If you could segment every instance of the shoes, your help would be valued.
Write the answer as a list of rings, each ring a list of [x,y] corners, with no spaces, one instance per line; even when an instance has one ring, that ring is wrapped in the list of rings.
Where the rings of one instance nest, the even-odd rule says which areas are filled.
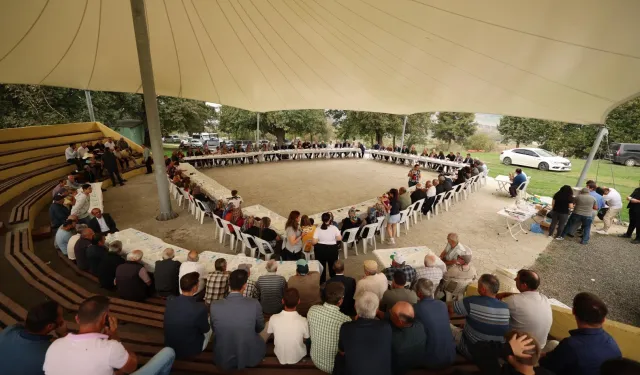
[[[125,184],[124,183],[120,183],[120,186],[124,186]]]
[[[555,239],[559,241],[563,241],[565,239],[562,237],[556,237]]]
[[[632,244],[640,244],[640,240],[636,239],[636,240],[631,241]]]
[[[571,234],[567,234],[568,237],[572,238],[576,237],[575,236]]]
[[[596,230],[594,232],[602,235],[606,235],[609,233],[603,230]]]
[[[625,238],[630,238],[632,237],[626,234],[621,234],[619,235],[618,236],[618,237]]]

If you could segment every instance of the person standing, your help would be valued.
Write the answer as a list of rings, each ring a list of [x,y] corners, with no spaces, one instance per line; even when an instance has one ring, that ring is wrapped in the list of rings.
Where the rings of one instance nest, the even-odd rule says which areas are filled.
[[[112,183],[112,186],[116,187],[116,178],[121,186],[125,186],[124,185],[125,180],[122,178],[118,169],[117,160],[116,156],[114,155],[112,151],[109,147],[105,147],[105,151],[102,157],[102,159],[104,166],[107,171]]]
[[[608,231],[612,223],[613,219],[617,217],[619,213],[622,208],[622,199],[620,193],[614,189],[605,186],[603,189],[604,194],[603,199],[608,209],[602,219],[604,224],[602,230],[595,230],[596,233],[601,234],[608,234]]]
[[[391,245],[395,245],[395,238],[397,231],[397,226],[400,221],[400,206],[398,190],[394,188],[388,192],[389,200],[389,216],[387,222],[387,228],[386,226],[388,236],[387,243]]]
[[[619,236],[626,238],[631,238],[634,230],[636,231],[636,239],[631,242],[636,244],[640,243],[640,187],[635,189],[631,195],[627,197],[630,222],[626,233]]]
[[[77,194],[75,203],[71,209],[71,215],[74,215],[78,217],[78,222],[89,225],[91,218],[89,211],[91,204],[91,200],[92,186],[89,184],[83,184],[82,187],[82,193]]]
[[[142,145],[143,149],[143,161],[146,167],[146,174],[150,174],[153,172],[152,168],[153,160],[151,157],[149,148],[145,145],[144,144]]]
[[[420,168],[420,164],[415,164],[411,170],[409,171],[408,176],[409,177],[408,186],[411,187],[416,185],[420,182],[421,174]]]
[[[302,232],[300,226],[300,221],[301,217],[299,211],[291,211],[285,225],[285,238],[281,254],[281,260],[288,261],[296,261],[302,257]]]
[[[336,260],[338,260],[339,251],[337,242],[343,240],[339,229],[332,224],[331,214],[324,212],[321,217],[322,221],[322,225],[314,231],[313,238],[315,257],[321,264],[323,268],[322,273],[320,276],[320,284],[324,283],[326,280],[326,272],[328,271],[331,277],[336,276],[332,266]]]
[[[574,207],[573,190],[570,185],[565,185],[560,188],[560,190],[553,195],[551,216],[552,220],[549,229],[548,236],[551,238],[561,237],[567,222],[569,215],[569,211]],[[557,225],[557,232],[554,237],[554,232]]]
[[[581,244],[585,245],[588,243],[590,236],[590,232],[593,220],[593,211],[596,210],[598,205],[596,200],[590,193],[589,188],[582,188],[581,192],[575,199],[575,207],[567,225],[566,225],[562,234],[557,240],[563,240],[565,235],[573,236],[572,234],[575,230],[576,224],[581,223],[583,228],[583,232]]]

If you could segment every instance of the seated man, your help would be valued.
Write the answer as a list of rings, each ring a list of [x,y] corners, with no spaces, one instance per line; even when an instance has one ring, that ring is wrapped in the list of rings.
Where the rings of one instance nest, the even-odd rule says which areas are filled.
[[[462,255],[459,256],[456,264],[448,268],[443,277],[443,281],[441,285],[441,293],[438,297],[440,299],[442,295],[446,295],[448,300],[451,299],[456,299],[463,296],[469,284],[476,280],[477,276],[476,270],[474,266],[470,264],[472,257],[471,255]]]
[[[509,188],[509,193],[512,198],[517,196],[517,189],[522,189],[521,185],[528,180],[525,174],[523,173],[521,168],[517,168],[515,171],[515,174],[511,179],[512,182]]]
[[[182,278],[185,274],[193,272],[197,272],[200,276],[200,282],[198,286],[198,291],[196,295],[196,299],[203,300],[205,295],[205,281],[207,277],[207,273],[204,264],[199,263],[199,256],[197,252],[193,250],[188,253],[187,261],[182,263],[180,267],[179,278]]]
[[[417,183],[416,186],[415,190],[411,193],[410,198],[411,198],[411,202],[414,203],[422,199],[428,198],[427,197],[427,190],[423,188],[422,183]]]
[[[285,278],[282,276],[277,274],[278,263],[274,259],[270,259],[265,266],[268,273],[260,276],[255,283],[259,293],[263,313],[268,314],[276,314],[283,310],[282,302],[287,284]]]
[[[74,143],[70,143],[68,147],[65,150],[65,157],[67,161],[67,163],[71,164],[76,165],[76,171],[80,171],[82,168],[82,159],[78,157],[77,148],[76,144]]]
[[[364,275],[356,284],[356,289],[354,299],[357,300],[361,294],[367,291],[372,292],[381,300],[388,287],[388,281],[384,273],[378,272],[378,263],[374,260],[366,260],[364,263]]]
[[[298,291],[294,288],[287,288],[282,301],[285,309],[281,312],[272,316],[269,321],[267,333],[274,335],[274,351],[280,364],[297,364],[307,353],[307,348],[304,342],[310,338],[308,320],[297,313],[296,308],[300,300]]]
[[[254,281],[250,279],[248,279],[245,288],[243,292],[243,296],[250,298],[259,299],[259,292]],[[253,265],[246,263],[237,265],[237,269],[241,269],[246,271],[248,275],[248,278],[250,278],[250,274],[251,274],[250,270]]]
[[[405,301],[398,301],[391,309],[389,314],[387,314],[387,321],[391,324],[392,332],[392,345],[391,349],[392,359],[392,367],[394,375],[402,375],[414,369],[422,367],[425,361],[429,357],[425,357],[426,351],[426,337],[424,328],[420,322],[416,320],[413,306],[409,303]]]
[[[511,329],[529,333],[535,339],[542,349],[545,347],[552,323],[552,315],[551,306],[546,296],[543,295],[537,290],[540,284],[539,276],[533,271],[525,269],[521,269],[517,274],[515,279],[516,287],[520,293],[499,293],[497,297],[508,305],[510,313],[510,325]]]
[[[471,348],[478,342],[483,341],[494,341],[504,343],[504,336],[509,328],[509,320],[510,316],[507,304],[497,299],[496,296],[499,290],[500,283],[496,277],[490,274],[483,274],[478,281],[478,291],[479,295],[466,297],[464,299],[455,301],[448,305],[450,316],[457,315],[466,317],[466,322],[463,330],[452,325],[451,326],[458,352],[467,358],[472,359],[470,352]]]
[[[76,179],[75,175],[68,175],[67,177],[66,184],[66,188],[72,189],[76,189],[75,190],[82,188],[82,184],[78,183]]]
[[[64,255],[68,255],[68,244],[70,239],[74,234],[73,230],[75,226],[75,222],[72,220],[66,220],[58,229],[55,233],[55,245]]]
[[[155,262],[154,281],[156,291],[160,297],[167,297],[171,295],[176,296],[180,294],[179,277],[181,262],[174,259],[175,255],[174,249],[170,248],[166,248],[162,254],[162,260]]]
[[[356,302],[355,306],[357,314],[357,319],[343,324],[340,329],[338,348],[342,355],[337,359],[333,373],[334,375],[351,374],[365,374],[392,375],[392,330],[388,322],[376,319],[376,312],[379,301],[376,295],[370,292],[365,292]]]
[[[259,302],[252,298],[242,297],[249,276],[245,270],[234,270],[229,277],[230,293],[225,299],[212,303],[210,308],[211,328],[215,332],[214,349],[214,361],[216,366],[224,371],[236,370],[257,366],[265,356],[266,345],[260,334],[265,328],[264,316]]]
[[[426,337],[425,353],[422,357],[426,359],[424,364],[427,368],[434,369],[444,368],[454,363],[456,355],[456,347],[450,327],[447,306],[444,302],[433,298],[436,287],[429,279],[419,279],[415,286],[415,288],[419,302],[414,307],[416,320],[422,324]]]
[[[384,312],[390,310],[398,301],[405,301],[413,304],[417,303],[417,297],[414,291],[405,288],[406,279],[405,275],[402,271],[398,270],[393,274],[391,289],[387,290],[383,295],[383,297],[380,301],[379,309]]]
[[[569,332],[570,336],[562,340],[554,350],[546,354],[540,361],[541,366],[557,374],[573,374],[596,375],[600,374],[600,367],[606,360],[620,358],[622,354],[614,338],[604,331],[603,326],[608,310],[604,302],[594,294],[583,292],[576,295],[573,300],[573,313],[578,328]]]
[[[89,228],[85,228],[81,233],[81,237],[76,243],[74,247],[74,252],[76,259],[76,263],[79,269],[84,271],[88,271],[90,267],[88,258],[87,257],[87,249],[91,244],[94,236],[94,232]]]
[[[76,195],[75,199],[75,203],[71,209],[71,215],[76,215],[79,222],[85,224],[89,224],[91,218],[89,210],[91,205],[91,200],[92,186],[89,184],[83,184],[82,187],[82,192]]]
[[[416,281],[421,278],[425,278],[431,280],[433,284],[437,287],[442,279],[444,274],[443,272],[444,264],[441,268],[442,262],[438,263],[438,258],[433,254],[427,254],[424,259],[424,267],[420,267],[416,268]]]
[[[404,210],[407,208],[411,205],[411,199],[410,195],[404,187],[399,188],[399,193],[398,200],[400,204],[400,210]]]
[[[116,270],[120,265],[125,263],[125,261],[122,257],[122,242],[118,240],[109,243],[108,252],[99,263],[96,274],[98,277],[101,287],[110,290],[114,289],[114,281],[116,273]]]
[[[80,238],[81,238],[81,234],[83,230],[88,229],[88,226],[85,224],[76,224],[75,227],[75,234],[72,235],[69,240],[67,244],[67,257],[75,263],[76,259],[75,252],[75,246]]]
[[[174,349],[177,358],[190,358],[202,352],[207,346],[212,334],[208,318],[208,312],[206,306],[194,298],[198,288],[199,275],[196,271],[185,275],[180,280],[180,288],[183,294],[176,296],[171,296],[167,299],[164,317],[164,335],[165,345]]]
[[[392,262],[390,267],[386,268],[382,271],[388,280],[391,281],[395,272],[399,270],[405,274],[406,282],[413,284],[417,279],[416,274],[416,270],[411,266],[407,264],[405,259],[402,254],[398,254],[392,257]]]
[[[288,287],[297,289],[300,295],[300,302],[297,309],[298,313],[304,317],[306,317],[309,310],[313,305],[317,305],[322,303],[320,292],[320,274],[316,271],[309,272],[307,260],[301,259],[297,261],[296,270],[296,274],[290,277],[287,283]]]
[[[541,354],[541,347],[529,333],[514,330],[510,330],[505,337],[507,342],[503,343],[493,342],[479,342],[472,350],[473,359],[480,370],[480,374],[527,374],[552,375],[553,373],[541,367],[537,367]]]
[[[144,253],[140,250],[135,250],[127,254],[127,261],[116,269],[115,283],[119,297],[128,300],[136,301],[140,302],[145,300],[149,294],[149,288],[152,282],[145,268],[140,262]]]
[[[91,244],[87,247],[86,254],[89,265],[89,272],[94,275],[98,275],[98,268],[103,258],[105,257],[109,250],[105,247],[105,237],[99,233],[95,233],[92,239]]]
[[[46,353],[54,338],[48,334],[55,332],[58,338],[66,336],[67,328],[63,315],[63,309],[57,302],[47,301],[36,306],[29,310],[24,324],[17,324],[6,327],[0,334],[0,351],[4,359],[0,365],[0,373],[4,375],[20,375],[43,374],[43,367]]]
[[[344,275],[344,261],[338,259],[333,263],[333,268],[335,275],[329,279],[325,285],[325,290],[327,285],[332,282],[339,282],[343,284],[345,288],[344,296],[342,304],[340,306],[340,311],[344,314],[350,316],[355,315],[355,310],[354,305],[355,301],[354,298],[356,286],[356,282],[355,279]]]
[[[58,182],[58,185],[55,186],[52,191],[52,196],[54,197],[59,194],[64,196],[65,195],[67,194],[66,189],[66,181],[68,181],[64,179],[60,179]]]
[[[457,264],[459,256],[464,255],[472,255],[471,250],[463,245],[459,242],[459,238],[457,233],[449,233],[447,237],[447,244],[444,249],[440,256],[441,260],[449,267]]]
[[[70,210],[64,205],[65,196],[58,194],[53,197],[53,202],[49,208],[49,215],[51,223],[51,228],[54,233],[59,227],[63,225],[68,218],[70,214]]]
[[[443,176],[441,176],[437,179],[433,179],[432,182],[432,186],[435,187],[435,192],[434,196],[442,193],[446,191],[445,190],[444,181],[445,181]],[[433,194],[433,190],[431,193]],[[439,178],[442,177],[442,179]]]
[[[215,271],[210,273],[206,276],[205,289],[204,302],[208,304],[224,298],[229,294],[229,272],[227,272],[227,261],[223,258],[217,258],[214,264]]]
[[[91,213],[94,217],[89,222],[89,227],[96,233],[100,233],[104,235],[111,234],[119,231],[115,222],[112,218],[110,214],[105,213],[103,214],[99,208],[92,208]]]

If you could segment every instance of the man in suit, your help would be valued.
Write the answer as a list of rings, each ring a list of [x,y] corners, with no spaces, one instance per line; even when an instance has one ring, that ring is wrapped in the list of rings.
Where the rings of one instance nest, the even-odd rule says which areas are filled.
[[[243,297],[243,293],[246,288],[248,277],[247,271],[238,268],[230,274],[229,280],[230,294],[224,299],[213,302],[210,308],[211,326],[214,333],[214,362],[216,366],[225,371],[257,366],[265,356],[266,348],[265,342],[259,335],[266,328],[260,303],[257,299]]]
[[[355,279],[344,275],[344,262],[341,260],[336,260],[333,265],[333,269],[335,272],[335,276],[331,277],[327,282],[326,285],[332,282],[340,282],[344,285],[345,289],[342,305],[341,303],[340,307],[340,312],[346,315],[351,316],[355,316],[355,312],[354,303],[355,305],[354,297],[356,285]]]
[[[116,178],[121,186],[123,186],[125,180],[123,180],[119,172],[117,163],[117,159],[109,147],[105,147],[105,151],[102,157],[103,164],[105,169],[107,169],[108,174],[112,182],[112,186],[116,187]]]
[[[96,233],[100,233],[104,235],[111,234],[119,231],[117,227],[115,222],[109,214],[103,214],[99,208],[95,208],[91,210],[91,214],[95,217],[89,221],[89,227]]]

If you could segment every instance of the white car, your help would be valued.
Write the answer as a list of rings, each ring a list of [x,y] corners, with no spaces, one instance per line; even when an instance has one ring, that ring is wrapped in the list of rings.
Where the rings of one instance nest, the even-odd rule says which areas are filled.
[[[500,153],[500,161],[506,165],[517,165],[531,167],[544,171],[550,170],[555,171],[571,171],[571,163],[568,159],[555,155],[549,151],[538,148],[517,148],[515,149],[506,150]]]

